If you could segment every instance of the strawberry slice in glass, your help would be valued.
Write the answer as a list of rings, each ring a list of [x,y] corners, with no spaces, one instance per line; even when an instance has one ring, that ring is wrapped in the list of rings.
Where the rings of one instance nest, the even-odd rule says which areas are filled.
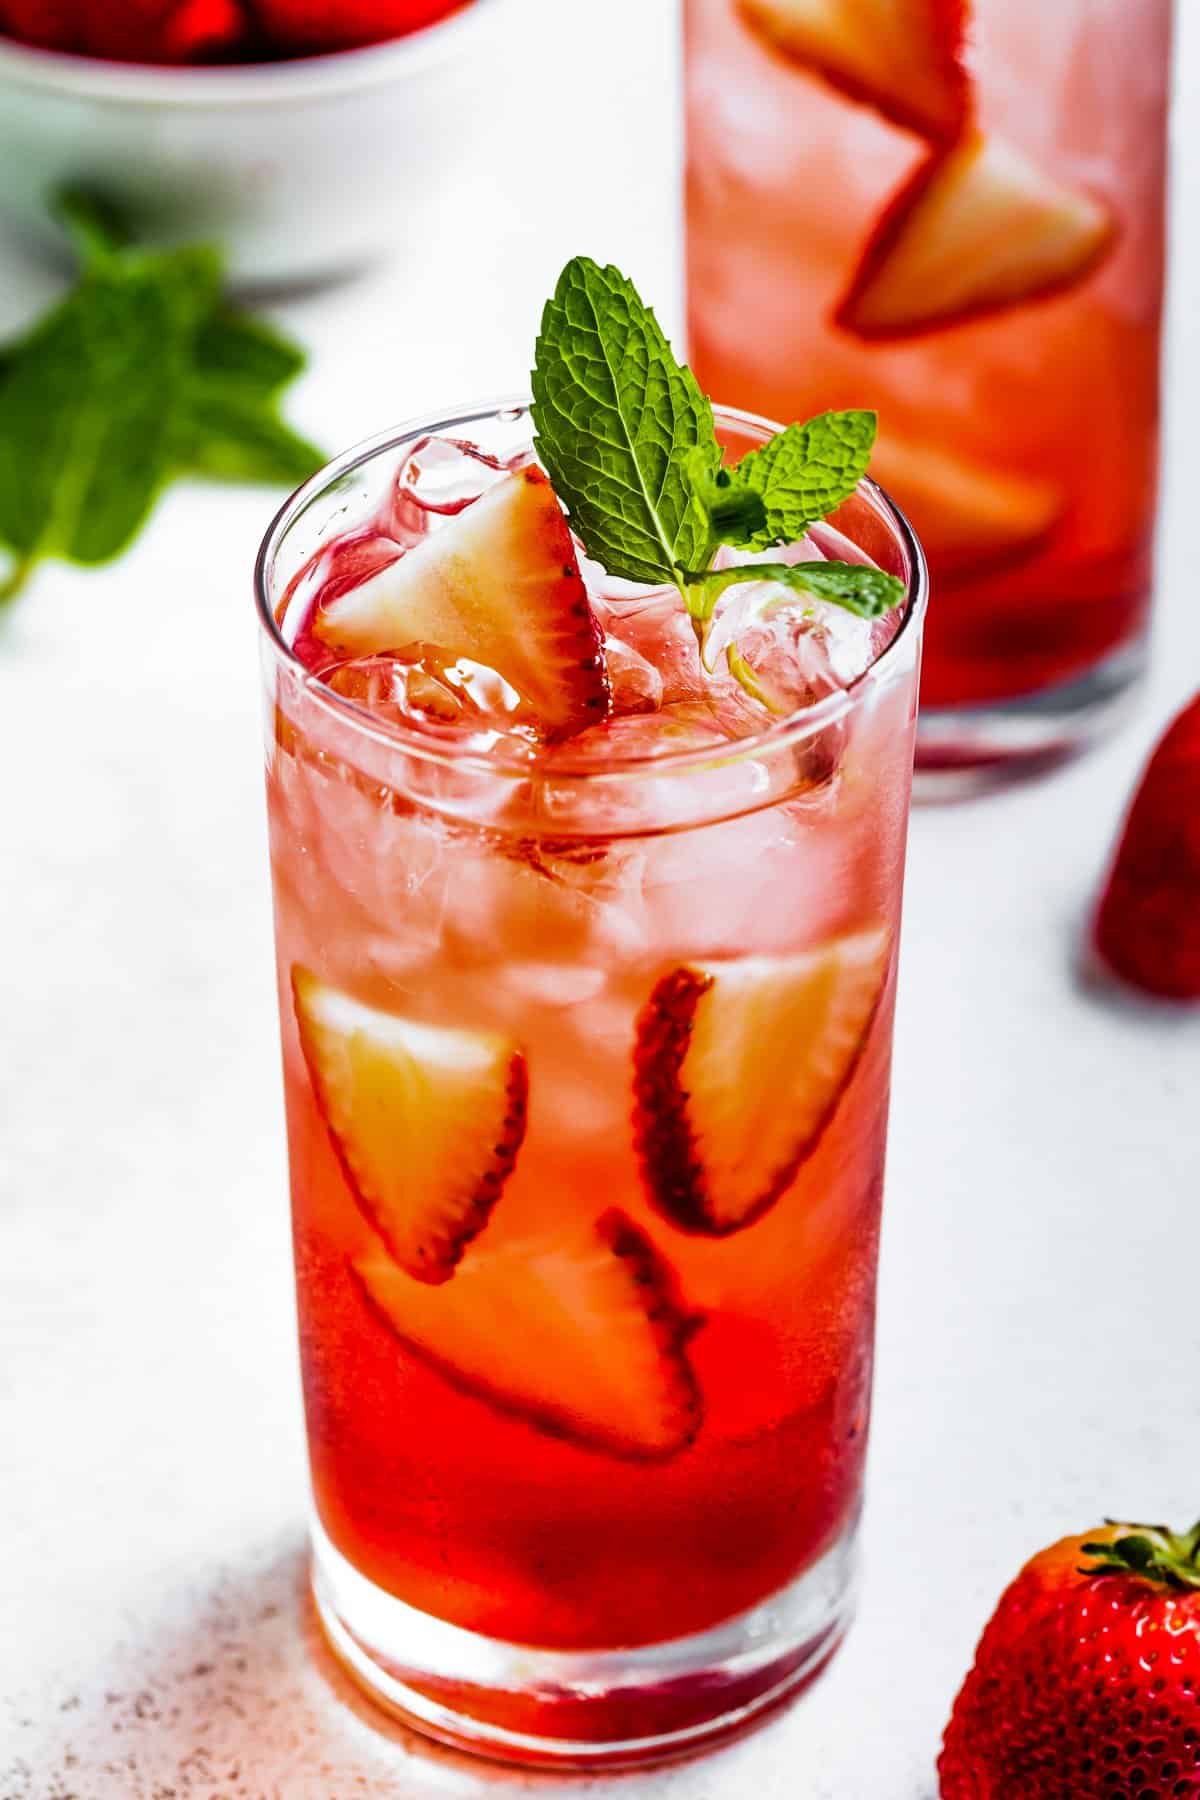
[[[312,632],[327,648],[348,657],[426,647],[449,663],[464,657],[496,672],[518,693],[548,740],[569,736],[606,716],[610,695],[599,626],[590,605],[567,521],[544,472],[532,466],[506,476],[437,531],[318,610]]]
[[[457,1388],[552,1435],[637,1463],[671,1458],[693,1441],[701,1425],[702,1401],[686,1348],[700,1322],[678,1298],[673,1273],[642,1230],[619,1209],[610,1209],[584,1232],[572,1227],[542,1243],[511,1239],[495,1249],[482,1247],[468,1256],[451,1287],[435,1291],[415,1283],[384,1256],[356,1259],[351,1269],[374,1313],[409,1349]]]
[[[873,107],[890,120],[939,144],[958,137],[967,118],[970,96],[962,59],[967,13],[966,0],[740,0],[743,16],[776,51],[817,73],[848,97]]]
[[[711,1236],[728,1236],[755,1222],[777,1202],[818,1144],[859,1062],[884,984],[890,952],[889,935],[881,926],[835,940],[816,950],[785,958],[754,956],[726,962],[690,963],[672,970],[658,982],[639,1019],[635,1061],[635,1138],[648,1193],[655,1208],[683,1230]]]
[[[886,425],[877,440],[872,459],[872,472],[916,525],[927,551],[944,568],[977,567],[1021,557],[1044,543],[1065,510],[1065,495],[1056,483],[979,461],[951,447],[907,437]]]
[[[889,339],[918,335],[1065,291],[1085,279],[1108,256],[1116,237],[1115,221],[1103,203],[1050,177],[1023,154],[999,138],[973,133],[948,152],[934,152],[888,204],[869,242],[849,288],[836,313],[837,324],[861,338]]]
[[[482,1230],[516,1161],[526,1127],[527,1080],[524,1060],[516,1046],[499,1034],[438,1027],[371,1009],[298,967],[292,973],[294,1005],[301,1043],[317,1102],[354,1197],[396,1265],[417,1281],[436,1285],[449,1280],[468,1243]]]

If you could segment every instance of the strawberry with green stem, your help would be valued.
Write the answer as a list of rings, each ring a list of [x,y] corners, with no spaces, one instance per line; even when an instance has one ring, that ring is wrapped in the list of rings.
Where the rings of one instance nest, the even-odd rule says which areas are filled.
[[[1033,1558],[1002,1597],[977,1649],[975,1662],[955,1703],[939,1762],[941,1800],[1195,1800],[1200,1794],[1200,1524],[1181,1534],[1164,1527],[1109,1524],[1103,1530],[1064,1539]]]

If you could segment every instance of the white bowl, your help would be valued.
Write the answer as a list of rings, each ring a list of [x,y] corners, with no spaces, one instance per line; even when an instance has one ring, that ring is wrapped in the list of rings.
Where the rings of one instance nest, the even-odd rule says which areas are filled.
[[[243,287],[294,284],[346,273],[404,244],[407,194],[452,180],[470,148],[477,100],[496,71],[486,49],[506,0],[475,0],[466,10],[410,35],[381,45],[288,61],[216,67],[149,67],[53,53],[0,40],[0,212],[26,237],[62,254],[63,238],[49,215],[52,196],[64,183],[83,182],[121,202],[146,242],[214,241],[226,251],[232,282]]]

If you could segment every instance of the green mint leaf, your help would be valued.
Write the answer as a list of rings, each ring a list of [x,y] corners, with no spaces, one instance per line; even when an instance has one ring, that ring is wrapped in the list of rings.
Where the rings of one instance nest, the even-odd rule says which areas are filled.
[[[43,557],[57,556],[90,566],[118,555],[137,533],[168,480],[181,472],[294,486],[320,465],[320,452],[281,423],[276,411],[278,390],[303,366],[302,354],[269,327],[220,307],[221,257],[203,245],[158,253],[123,246],[120,227],[96,197],[71,192],[60,199],[59,212],[78,245],[85,269],[75,288],[21,339],[0,347],[0,544],[10,551],[9,567],[0,577],[0,601],[14,596]]]
[[[193,358],[196,374],[205,380],[236,391],[240,397],[268,400],[275,396],[305,368],[307,358],[299,348],[270,325],[250,315],[223,308],[203,321],[195,339]]]
[[[87,264],[116,254],[130,244],[132,235],[127,221],[112,201],[84,187],[70,186],[60,191],[54,200],[53,211],[67,232],[81,262]]]
[[[643,304],[632,284],[618,270],[579,257],[568,263],[544,312],[532,376],[535,447],[578,535],[611,576],[645,582],[679,581],[683,572],[703,570],[714,548],[704,514],[695,501],[698,482],[715,480],[720,461],[711,405],[688,368],[678,363],[652,311]]]
[[[291,430],[274,412],[253,398],[223,392],[206,384],[191,382],[187,387],[173,431],[173,460],[179,472],[222,481],[259,483],[295,487],[309,478],[326,460],[318,447]]]
[[[709,562],[718,544],[747,542],[766,527],[766,512],[762,497],[752,489],[736,482],[727,468],[721,467],[713,475],[707,463],[707,453],[700,448],[689,452],[684,465],[687,479],[692,490],[693,505],[698,514],[708,547],[704,562]]]
[[[0,377],[0,537],[26,566],[50,554],[89,564],[106,561],[124,548],[146,518],[169,468],[171,409],[182,387],[198,316],[212,301],[219,276],[216,258],[185,250],[154,257],[137,255],[95,263],[74,291],[16,346]]]
[[[739,565],[690,578],[685,587],[689,613],[702,625],[711,619],[718,599],[732,584],[767,580],[837,605],[865,619],[880,617],[902,601],[905,589],[902,581],[872,566],[828,561],[795,564],[763,563]]]
[[[764,524],[747,535],[722,539],[748,549],[765,549],[775,544],[796,542],[813,523],[828,516],[853,493],[868,466],[877,431],[876,414],[866,411],[827,412],[803,424],[794,424],[742,458],[732,472],[734,485],[748,488],[761,498],[765,514]]]

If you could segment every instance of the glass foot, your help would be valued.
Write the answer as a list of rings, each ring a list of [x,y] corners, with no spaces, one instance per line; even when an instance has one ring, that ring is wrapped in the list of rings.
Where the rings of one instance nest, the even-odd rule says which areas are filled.
[[[852,1615],[856,1562],[857,1521],[812,1569],[761,1605],[706,1632],[662,1643],[628,1649],[563,1652],[494,1641],[411,1608],[359,1574],[336,1550],[318,1523],[313,1527],[313,1588],[318,1614],[334,1653],[365,1692],[392,1714],[433,1739],[494,1759],[522,1765],[591,1768],[642,1765],[687,1754],[736,1733],[812,1681],[837,1649]]]
[[[1029,695],[962,708],[920,708],[914,798],[920,801],[956,799],[1033,776],[1057,766],[1110,735],[1130,710],[1147,663],[1146,641],[1140,638],[1072,682]]]

